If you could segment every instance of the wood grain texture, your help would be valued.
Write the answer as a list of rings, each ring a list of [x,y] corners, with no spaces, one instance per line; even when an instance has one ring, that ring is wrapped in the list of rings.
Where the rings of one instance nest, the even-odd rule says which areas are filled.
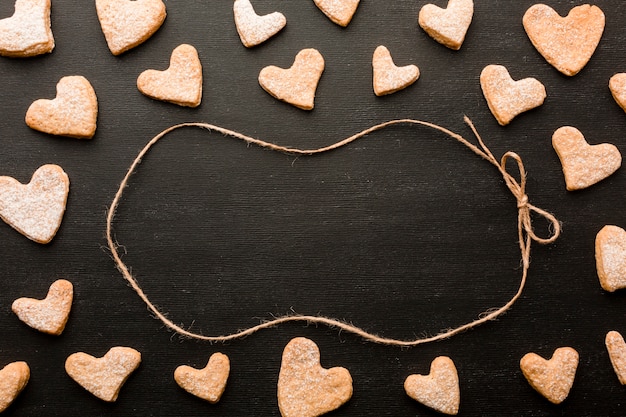
[[[603,343],[608,330],[625,331],[625,293],[605,294],[597,281],[593,251],[595,235],[606,223],[626,226],[623,204],[626,179],[621,171],[587,190],[567,193],[559,161],[550,142],[554,130],[570,124],[585,132],[590,143],[610,142],[625,151],[626,113],[613,101],[607,84],[612,74],[625,71],[626,9],[609,0],[595,2],[607,15],[606,31],[594,56],[578,76],[566,78],[548,64],[529,42],[520,20],[533,1],[484,0],[476,3],[474,18],[461,51],[451,51],[431,39],[416,23],[422,1],[363,1],[348,28],[335,26],[312,2],[267,0],[253,4],[260,15],[280,10],[289,20],[283,31],[256,49],[242,47],[233,21],[231,1],[168,1],[168,17],[159,31],[143,45],[119,57],[111,56],[98,24],[95,7],[76,0],[56,0],[51,11],[56,47],[52,54],[27,60],[0,59],[0,173],[26,182],[37,167],[49,162],[61,165],[73,181],[64,222],[50,246],[37,245],[0,223],[0,365],[23,359],[31,367],[31,382],[4,415],[235,416],[279,416],[276,391],[282,349],[295,336],[312,338],[323,353],[322,366],[348,368],[354,380],[354,396],[332,416],[407,416],[435,414],[407,397],[401,385],[409,374],[427,373],[432,358],[449,355],[457,365],[461,389],[460,416],[624,415],[626,406]],[[191,121],[208,122],[283,145],[312,149],[329,144],[381,121],[408,117],[431,121],[470,137],[462,119],[468,114],[495,155],[511,150],[522,156],[529,174],[528,192],[531,202],[554,213],[563,223],[563,235],[553,246],[533,248],[528,287],[519,302],[502,319],[440,343],[404,350],[373,345],[330,329],[291,324],[221,346],[180,340],[155,321],[116,270],[105,248],[105,212],[132,159],[150,138],[171,125]],[[423,128],[393,127],[326,155],[296,159],[193,128],[172,133],[146,157],[127,190],[114,225],[117,239],[128,250],[124,258],[152,300],[177,322],[206,334],[223,334],[290,311],[333,316],[385,335],[404,338],[433,333],[473,320],[481,311],[504,304],[515,293],[520,275],[515,202],[492,167],[449,138]],[[97,133],[89,143],[34,132],[23,123],[26,109],[36,98],[53,98],[56,82],[65,75],[84,75],[95,88],[100,108]],[[167,68],[170,51],[183,42],[195,46],[203,63],[204,94],[201,106],[192,110],[148,99],[136,89],[136,78],[146,68]],[[131,346],[142,353],[142,366],[126,383],[116,404],[105,404],[88,395],[64,373],[63,364],[68,355],[81,350],[100,357],[112,346]],[[289,66],[298,50],[316,47],[327,61],[312,112],[305,112],[271,98],[257,83],[258,72],[267,65]],[[534,76],[546,86],[548,97],[542,107],[519,116],[507,127],[497,125],[480,91],[479,74],[487,64],[504,64],[515,78]],[[53,339],[23,326],[10,310],[12,301],[60,277],[74,283],[75,303],[63,336]],[[518,368],[519,359],[530,350],[545,355],[564,345],[575,347],[582,357],[571,396],[557,408],[529,388]],[[217,350],[230,356],[232,374],[222,399],[215,406],[194,398],[176,386],[172,372],[181,364],[200,367]],[[380,44],[387,45],[399,62],[420,66],[421,77],[412,87],[389,96],[376,98],[372,90],[371,56]],[[571,6],[568,0],[550,4],[563,16]],[[0,3],[0,18],[12,14],[11,2]]]

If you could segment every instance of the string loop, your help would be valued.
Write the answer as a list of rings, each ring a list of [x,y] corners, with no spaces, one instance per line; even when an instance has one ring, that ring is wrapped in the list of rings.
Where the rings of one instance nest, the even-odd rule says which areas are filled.
[[[411,119],[397,119],[378,124],[328,146],[316,149],[302,149],[286,147],[252,137],[218,126],[206,123],[187,123],[171,126],[152,138],[137,155],[119,186],[107,214],[106,227],[106,237],[109,249],[118,269],[129,284],[144,302],[155,317],[162,321],[166,327],[184,337],[214,342],[225,342],[245,337],[258,331],[285,323],[297,321],[325,325],[355,334],[371,342],[394,346],[409,347],[445,339],[497,318],[511,308],[521,295],[525,286],[530,262],[530,249],[533,241],[542,244],[551,244],[559,237],[561,229],[560,223],[554,215],[531,204],[526,193],[526,171],[520,155],[510,151],[505,153],[499,162],[483,141],[470,119],[466,115],[464,121],[471,129],[478,142],[478,146],[456,133],[433,123]],[[154,145],[172,131],[187,127],[195,127],[212,131],[275,151],[295,155],[313,155],[327,152],[344,146],[371,133],[398,124],[421,125],[441,132],[459,142],[498,169],[506,185],[516,200],[518,212],[518,227],[519,245],[523,264],[521,280],[517,291],[505,305],[482,313],[473,321],[430,337],[425,337],[408,340],[404,340],[379,336],[340,320],[320,316],[302,315],[289,315],[272,319],[228,335],[216,336],[207,336],[184,329],[172,321],[151,302],[117,251],[120,246],[113,238],[112,226],[116,211],[131,177],[144,157]],[[539,237],[533,230],[532,221],[532,214],[545,218],[551,226],[551,234],[546,238]],[[507,164],[510,159],[516,163],[519,174],[519,181],[507,171]]]

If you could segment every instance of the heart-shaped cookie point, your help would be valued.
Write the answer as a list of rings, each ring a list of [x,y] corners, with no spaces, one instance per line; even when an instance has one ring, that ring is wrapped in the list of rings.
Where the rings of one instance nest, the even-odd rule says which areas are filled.
[[[0,413],[6,410],[23,390],[29,381],[30,375],[30,369],[26,362],[14,362],[7,365],[2,369],[0,371]]]
[[[426,4],[420,11],[418,21],[421,28],[431,37],[438,42],[453,50],[459,50],[464,42],[466,34],[472,21],[474,9],[473,0],[449,0],[447,7],[443,9],[433,4]]]
[[[528,353],[520,360],[520,367],[525,377],[533,388],[551,402],[555,404],[560,404],[567,398],[573,384],[579,360],[579,356],[576,350],[570,347],[565,347],[556,349],[551,359],[547,360],[534,353]]]
[[[609,357],[616,375],[622,385],[626,385],[626,343],[620,333],[616,331],[609,331],[605,338],[605,343]]]
[[[358,7],[360,0],[314,0],[314,2],[321,11],[333,22],[345,28],[350,23]]]
[[[30,57],[52,52],[55,45],[50,20],[51,0],[17,0],[15,3],[15,12],[11,17],[0,20],[0,55],[10,57]]]
[[[405,380],[404,387],[407,395],[417,401],[441,413],[451,415],[457,415],[460,403],[460,396],[459,381],[457,371],[453,361],[448,357],[442,356],[434,359],[431,364],[429,375],[411,375]]]
[[[193,395],[212,403],[217,403],[220,399],[225,389],[230,370],[230,363],[228,357],[221,353],[214,353],[210,358],[205,368],[201,369],[197,369],[186,365],[179,366],[174,373],[174,378],[178,385],[186,391]]]
[[[541,55],[560,72],[568,76],[576,75],[588,62],[594,53],[601,39],[605,24],[605,16],[601,9],[594,5],[586,4],[572,8],[566,17],[562,17],[549,6],[542,4],[536,4],[529,8],[523,16],[523,25],[530,40]]]
[[[147,70],[140,74],[137,81],[137,86],[140,92],[147,96],[157,100],[170,102],[181,106],[190,107],[196,107],[200,105],[202,97],[202,66],[197,51],[193,46],[186,44],[182,44],[174,49],[171,55],[169,68],[163,71],[153,70],[154,69]]]
[[[82,352],[75,353],[69,356],[66,361],[65,366],[66,371],[69,376],[85,389],[98,398],[104,401],[113,402],[117,400],[120,391],[123,385],[131,374],[137,369],[141,362],[141,354],[134,349],[127,347],[114,347],[107,352],[102,358],[97,358]]]
[[[480,82],[482,90],[490,110],[500,125],[504,126],[508,124],[517,116],[522,113],[542,105],[546,97],[546,90],[542,83],[533,78],[527,78],[516,81],[512,79],[506,67],[499,65],[487,65],[480,74]]]
[[[303,110],[313,110],[314,104],[316,89],[324,69],[325,64],[323,56],[315,49],[303,49],[296,56],[293,64],[290,68],[285,69],[274,66],[269,66],[262,69],[258,78],[259,83],[264,90],[277,99],[288,103]]]
[[[0,217],[9,225],[28,238],[36,242],[44,244],[49,243],[56,234],[60,226],[65,210],[67,198],[69,191],[69,178],[59,165],[43,165],[34,173],[30,182],[24,185],[11,177],[0,177]]]
[[[620,73],[613,75],[610,79],[609,84],[609,88],[614,99],[621,108],[626,111],[626,73]]]
[[[18,318],[29,326],[44,333],[55,335],[60,335],[63,331],[68,320],[71,309],[73,297],[73,285],[68,280],[56,280],[50,287],[47,295],[44,300],[40,300],[29,298],[20,298],[14,301],[12,305],[12,311],[16,314]]]
[[[327,369],[321,368],[319,348],[312,340],[300,337],[290,341],[284,349],[278,383],[278,404],[282,417],[316,417],[332,411],[338,408],[350,399],[352,395],[352,379],[349,371],[344,368],[338,367]]]
[[[560,159],[565,179],[567,190],[572,191],[587,188],[608,177],[620,168],[622,159],[621,154],[615,146],[610,144],[589,145],[579,130],[570,126],[565,126],[556,130],[552,138],[552,144]]]
[[[59,81],[56,87],[57,95],[55,99],[39,99],[32,103],[27,111],[25,118],[26,124],[33,129],[49,134],[84,139],[89,139],[93,137],[96,131],[97,125],[98,106],[96,94],[89,81],[84,76],[66,76]]]
[[[376,95],[380,96],[394,93],[407,87],[414,83],[419,78],[420,72],[418,67],[414,65],[410,65],[399,67],[395,65],[389,51],[386,47],[381,45],[377,47],[374,53],[372,61],[373,71],[373,88]]]
[[[606,225],[597,233],[595,241],[595,253],[597,273],[601,287],[606,291],[611,292],[626,288],[626,231],[618,226],[610,225]]]
[[[286,26],[286,18],[281,12],[275,12],[262,16],[257,15],[252,5],[249,0],[236,0],[233,7],[235,24],[242,43],[249,48],[261,44],[281,31]]]
[[[99,21],[109,49],[113,55],[119,55],[141,44],[151,37],[161,26],[166,17],[166,7],[162,0],[96,0],[96,9]]]

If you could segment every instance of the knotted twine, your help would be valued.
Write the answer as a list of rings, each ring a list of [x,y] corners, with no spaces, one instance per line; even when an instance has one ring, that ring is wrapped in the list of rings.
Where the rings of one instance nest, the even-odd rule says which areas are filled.
[[[558,238],[561,230],[560,223],[554,215],[531,204],[526,193],[526,171],[520,156],[514,152],[506,152],[499,161],[486,146],[470,119],[465,115],[464,120],[478,141],[478,147],[460,135],[441,126],[425,121],[410,119],[396,119],[375,125],[329,146],[306,150],[278,145],[245,135],[235,131],[207,123],[184,123],[169,127],[151,139],[137,155],[120,184],[108,211],[106,225],[106,239],[113,258],[119,271],[147,306],[150,312],[163,323],[166,327],[184,337],[212,342],[225,342],[245,337],[258,331],[285,323],[297,321],[325,325],[355,334],[371,342],[394,346],[409,347],[445,339],[495,319],[511,308],[522,294],[527,280],[532,242],[549,245]],[[118,251],[119,244],[113,238],[112,226],[115,215],[131,176],[151,148],[172,131],[187,127],[195,127],[217,132],[270,150],[297,156],[307,156],[324,153],[344,146],[376,131],[398,124],[419,125],[437,130],[456,140],[495,167],[500,173],[508,189],[516,200],[518,212],[518,220],[517,224],[522,266],[522,272],[518,290],[508,302],[502,306],[483,313],[475,320],[455,328],[446,330],[434,336],[404,340],[379,336],[349,323],[335,319],[322,316],[296,314],[277,317],[227,335],[215,336],[208,336],[190,331],[179,326],[172,321],[152,303],[126,264],[122,260]],[[551,227],[551,234],[546,238],[539,237],[534,231],[532,224],[532,215],[545,218]],[[519,174],[519,180],[507,171],[508,160],[513,160],[517,166]]]

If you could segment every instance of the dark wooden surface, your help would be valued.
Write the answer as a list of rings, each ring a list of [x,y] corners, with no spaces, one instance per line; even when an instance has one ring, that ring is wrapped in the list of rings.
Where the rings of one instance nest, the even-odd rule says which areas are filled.
[[[32,380],[5,416],[279,416],[275,391],[283,348],[292,337],[307,336],[320,345],[323,365],[348,367],[354,379],[354,397],[332,416],[398,416],[436,415],[404,395],[403,380],[412,373],[426,373],[433,358],[448,354],[459,368],[462,416],[616,416],[626,414],[626,392],[613,373],[603,340],[609,330],[626,331],[624,292],[609,294],[600,289],[594,262],[594,236],[606,224],[626,225],[623,170],[586,191],[567,192],[550,136],[559,126],[574,125],[593,143],[610,142],[625,150],[626,115],[609,95],[608,80],[614,73],[626,71],[626,10],[618,0],[597,0],[607,19],[603,39],[587,67],[573,79],[561,75],[538,54],[526,36],[520,20],[532,1],[477,0],[474,19],[462,49],[454,53],[433,41],[417,26],[417,14],[426,1],[363,1],[352,22],[345,30],[331,23],[311,1],[254,1],[258,14],[281,10],[289,20],[285,30],[267,43],[249,51],[240,44],[232,18],[232,1],[167,1],[168,16],[162,28],[145,44],[117,58],[107,48],[91,1],[53,0],[52,24],[57,46],[52,54],[30,60],[0,58],[0,173],[27,182],[35,169],[46,162],[62,165],[72,182],[66,215],[57,237],[46,247],[31,242],[6,225],[0,225],[0,365],[23,359],[31,365]],[[511,150],[521,154],[529,174],[528,192],[531,202],[554,213],[564,224],[559,242],[546,247],[534,246],[528,286],[519,302],[501,319],[442,342],[411,349],[379,346],[329,328],[290,324],[221,346],[181,339],[161,326],[122,278],[108,254],[104,237],[106,210],[131,161],[148,140],[163,129],[181,122],[202,120],[279,144],[305,148],[322,147],[379,122],[406,117],[431,121],[470,137],[462,117],[470,116],[495,155]],[[402,126],[375,133],[345,148],[317,157],[293,158],[197,129],[179,130],[160,143],[145,159],[130,184],[114,225],[116,237],[126,250],[125,259],[152,300],[177,323],[208,335],[224,334],[285,313],[319,314],[343,319],[386,336],[405,338],[429,334],[473,320],[482,311],[504,304],[516,290],[520,276],[515,203],[495,169],[452,140],[426,128]],[[36,98],[52,98],[59,78],[76,74],[86,76],[95,88],[100,106],[97,135],[89,141],[52,137],[29,129],[24,122],[25,111]],[[196,46],[203,64],[204,94],[201,107],[189,109],[147,99],[136,90],[136,78],[145,68],[166,69],[172,49],[183,42]],[[144,355],[141,367],[126,383],[116,404],[106,404],[91,396],[64,373],[64,360],[78,350],[98,356],[117,345],[134,347]],[[266,65],[290,66],[297,50],[316,47],[327,60],[313,112],[305,112],[272,99],[257,83],[258,72]],[[488,64],[505,64],[514,78],[537,77],[547,88],[546,104],[500,128],[486,106],[479,84],[479,72]],[[578,349],[581,359],[571,396],[560,406],[552,406],[529,387],[518,368],[519,359],[530,350],[549,357],[561,345]],[[43,297],[49,284],[62,277],[75,285],[75,301],[68,326],[61,337],[47,337],[23,325],[10,310],[12,301],[21,296]],[[229,355],[233,367],[226,392],[217,406],[202,402],[179,389],[171,376],[178,365],[202,366],[218,350]],[[412,63],[421,67],[421,79],[409,89],[384,98],[374,97],[371,86],[371,57],[376,45],[387,45],[399,66]],[[581,2],[549,1],[562,14]],[[12,15],[12,1],[0,3],[0,18]],[[536,227],[541,234],[547,225],[538,220]]]

